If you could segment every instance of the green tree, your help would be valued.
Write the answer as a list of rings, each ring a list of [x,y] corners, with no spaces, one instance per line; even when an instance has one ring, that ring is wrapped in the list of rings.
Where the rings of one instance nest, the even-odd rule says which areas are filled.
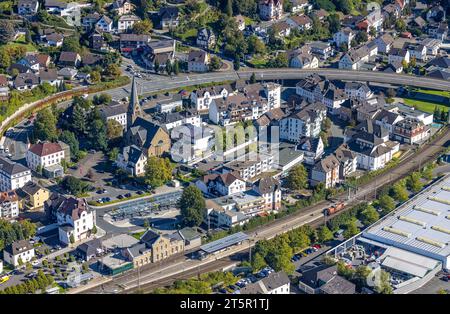
[[[212,55],[210,64],[209,66],[211,71],[216,71],[220,69],[222,65],[222,61],[219,57],[215,56],[213,56]]]
[[[357,226],[356,219],[352,219],[351,221],[347,223],[346,228],[346,229],[343,234],[344,238],[347,239],[348,239],[354,236],[360,232],[359,228]]]
[[[366,209],[364,209],[361,213],[361,222],[365,225],[367,226],[370,225],[379,220],[379,214],[373,206],[369,205],[368,205]]]
[[[42,140],[47,140],[52,141],[57,139],[57,131],[56,126],[57,122],[55,117],[49,107],[38,112],[34,126],[34,134],[35,138]]]
[[[113,119],[109,119],[107,123],[107,137],[110,141],[111,140],[118,138],[122,136],[123,128],[121,124],[117,121]]]
[[[393,290],[390,284],[390,274],[384,270],[380,270],[380,273],[377,275],[379,276],[378,280],[376,280],[375,290],[377,293],[384,294],[392,294]]]
[[[289,172],[287,179],[287,185],[290,189],[294,190],[298,190],[306,188],[308,184],[308,175],[305,167],[301,164],[294,166]]]
[[[329,15],[327,19],[328,21],[330,32],[334,34],[335,33],[339,32],[341,28],[341,25],[339,15],[335,13],[333,13]]]
[[[172,178],[172,166],[167,158],[160,158],[155,156],[151,156],[148,160],[145,169],[145,182],[150,185],[154,188],[161,186],[167,182]]]
[[[114,79],[118,78],[121,74],[121,72],[120,67],[116,64],[109,64],[106,69],[106,74],[113,78]]]
[[[74,244],[75,240],[74,236],[75,235],[71,234],[69,240],[71,244]]]
[[[227,0],[227,3],[226,12],[229,17],[232,17],[233,15],[233,1],[231,0]]]
[[[387,194],[383,194],[379,197],[378,202],[379,206],[383,209],[383,212],[387,213],[395,209],[396,205],[394,199]]]
[[[76,137],[74,133],[68,130],[64,130],[59,137],[60,140],[68,145],[69,144],[71,157],[76,160],[77,158],[78,160],[79,152],[79,142]]]
[[[404,184],[401,182],[396,182],[392,187],[390,193],[392,197],[396,200],[400,202],[404,202],[404,201],[408,200],[409,196]]]
[[[329,241],[333,239],[333,234],[329,228],[325,225],[321,227],[320,227],[318,231],[318,239],[321,243]]]
[[[183,224],[187,226],[197,226],[201,224],[206,215],[205,208],[205,201],[203,197],[202,193],[195,185],[190,185],[184,190],[180,199],[179,203],[181,214],[183,218]]]
[[[256,83],[256,76],[254,72],[253,72],[250,77],[250,84],[252,84]]]
[[[153,27],[153,25],[151,21],[147,19],[145,19],[145,20],[134,23],[132,29],[134,34],[149,34],[151,30]]]
[[[107,105],[111,103],[112,99],[112,98],[109,94],[103,93],[99,95],[95,95],[93,98],[93,104],[97,106],[102,105]]]
[[[421,181],[421,176],[419,172],[414,172],[409,176],[407,177],[406,181],[406,185],[408,189],[409,189],[415,193],[417,193],[422,190],[423,186],[423,184]]]
[[[14,26],[10,21],[6,20],[0,20],[0,44],[2,44],[4,45],[8,43],[13,41],[14,35],[15,33]]]
[[[62,51],[73,52],[78,52],[78,54],[81,50],[80,40],[79,36],[75,35],[72,36],[64,38],[64,41],[62,47],[61,46]]]
[[[264,258],[261,254],[257,253],[253,255],[252,262],[252,270],[255,272],[259,271],[263,268],[267,266],[267,264],[264,259]]]
[[[107,140],[107,130],[105,124],[105,122],[101,119],[96,119],[91,122],[88,138],[91,147],[105,151],[106,150],[108,145]]]

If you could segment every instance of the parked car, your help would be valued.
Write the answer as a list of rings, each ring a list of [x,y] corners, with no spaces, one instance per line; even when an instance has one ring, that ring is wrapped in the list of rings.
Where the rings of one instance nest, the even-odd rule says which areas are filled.
[[[130,193],[126,193],[125,196],[126,197],[128,198],[132,196],[132,194]]]
[[[120,195],[117,196],[118,199],[123,199],[124,197],[124,196],[120,194]]]
[[[140,195],[144,194],[144,192],[140,190],[136,192],[139,196]]]

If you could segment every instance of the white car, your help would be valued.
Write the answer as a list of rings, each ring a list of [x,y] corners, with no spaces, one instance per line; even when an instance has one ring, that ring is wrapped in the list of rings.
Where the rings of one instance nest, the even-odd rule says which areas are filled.
[[[37,266],[39,263],[39,261],[37,260],[35,260],[31,262],[32,267],[33,266]]]

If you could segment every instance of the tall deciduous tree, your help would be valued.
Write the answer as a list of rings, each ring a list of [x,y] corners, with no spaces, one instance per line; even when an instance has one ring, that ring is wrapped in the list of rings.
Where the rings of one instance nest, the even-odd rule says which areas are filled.
[[[45,108],[47,109],[42,110],[37,114],[36,121],[34,127],[34,134],[37,139],[53,141],[57,139],[57,132],[56,125],[57,121],[52,112],[49,108]]]
[[[162,158],[151,156],[148,160],[145,169],[145,182],[153,187],[153,188],[158,187],[164,184],[172,178],[172,167],[169,160],[166,158]]]
[[[307,187],[308,179],[308,175],[305,167],[301,164],[292,168],[289,172],[287,179],[287,185],[290,189],[295,190],[299,190]]]
[[[206,205],[201,191],[196,186],[192,185],[184,189],[184,190],[179,202],[182,218],[183,216],[183,224],[187,226],[197,226],[201,224],[206,214],[205,209]]]

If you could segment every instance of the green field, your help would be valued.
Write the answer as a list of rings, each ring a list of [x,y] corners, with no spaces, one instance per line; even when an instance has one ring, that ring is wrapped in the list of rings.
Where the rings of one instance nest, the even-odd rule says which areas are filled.
[[[450,97],[450,91],[446,91],[430,90],[418,89],[413,90],[420,93],[427,94],[436,95],[444,97]]]
[[[433,113],[436,106],[441,110],[444,109],[448,111],[449,107],[438,103],[423,101],[414,99],[407,98],[403,98],[405,105],[409,106],[414,107],[418,110],[430,113]]]
[[[26,43],[25,36],[23,35],[21,35],[14,41],[7,44],[5,45],[11,47],[21,46],[25,47],[27,52],[33,52],[37,50],[35,46],[34,45],[30,43]]]

